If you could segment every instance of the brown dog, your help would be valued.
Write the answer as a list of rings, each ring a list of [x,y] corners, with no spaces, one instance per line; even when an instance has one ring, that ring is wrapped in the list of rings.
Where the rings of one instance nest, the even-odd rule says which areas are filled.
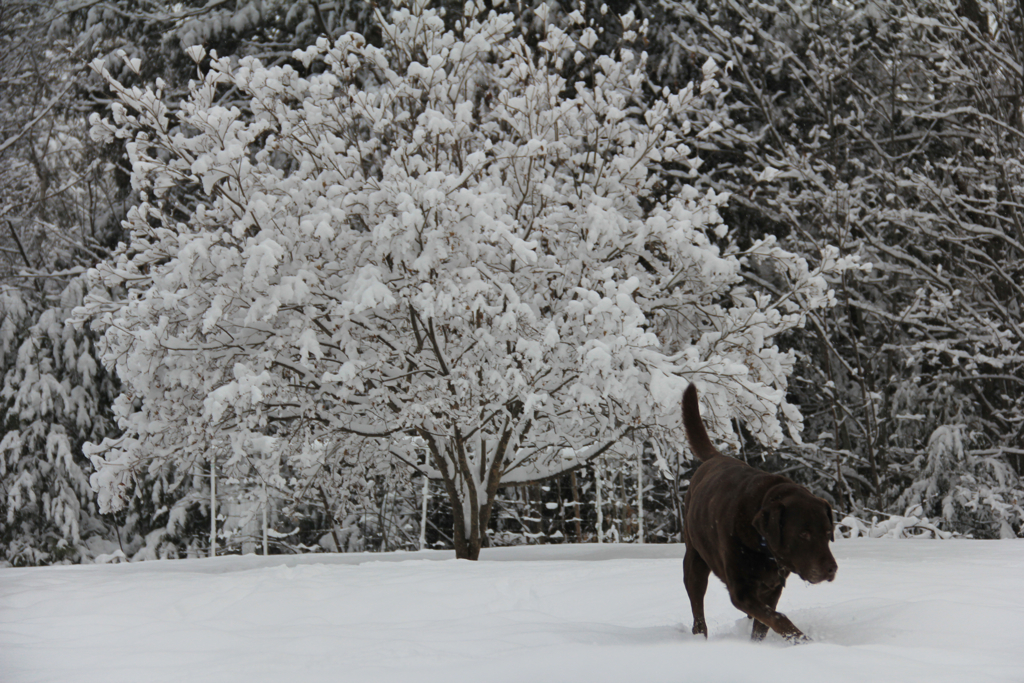
[[[800,642],[809,640],[788,618],[776,609],[787,576],[792,572],[811,583],[834,580],[838,565],[829,549],[829,541],[834,540],[832,510],[827,502],[785,477],[760,471],[737,459],[723,455],[712,445],[700,416],[697,391],[692,383],[684,393],[682,405],[683,422],[692,451],[702,462],[691,480],[686,498],[684,532],[684,581],[694,617],[693,633],[707,635],[703,601],[711,571],[725,583],[734,606],[754,619],[752,640],[763,640],[769,627],[789,640]]]

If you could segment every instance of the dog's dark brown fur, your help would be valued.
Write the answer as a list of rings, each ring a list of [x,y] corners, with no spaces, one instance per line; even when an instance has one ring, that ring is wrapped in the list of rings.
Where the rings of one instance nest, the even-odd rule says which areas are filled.
[[[834,539],[831,506],[788,478],[758,470],[737,459],[723,455],[712,445],[700,416],[697,391],[692,384],[685,390],[682,406],[684,426],[693,452],[702,462],[691,480],[686,499],[684,534],[686,549],[684,559],[684,581],[694,617],[693,633],[707,635],[704,611],[704,598],[711,571],[724,582],[734,605],[754,619],[752,639],[761,640],[770,628],[788,639],[799,642],[808,639],[788,618],[776,609],[787,576],[792,572],[812,583],[834,580],[838,565],[829,549],[829,541]]]

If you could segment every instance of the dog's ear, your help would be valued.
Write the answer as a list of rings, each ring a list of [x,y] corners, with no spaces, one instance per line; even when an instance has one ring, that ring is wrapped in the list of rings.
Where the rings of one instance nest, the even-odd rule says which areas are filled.
[[[781,501],[775,500],[762,507],[755,516],[752,523],[755,528],[773,549],[781,548],[782,542],[782,530],[784,521],[785,507]]]

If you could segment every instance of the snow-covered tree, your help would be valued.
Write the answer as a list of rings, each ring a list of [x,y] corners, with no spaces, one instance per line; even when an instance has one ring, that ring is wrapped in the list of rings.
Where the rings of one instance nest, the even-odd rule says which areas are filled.
[[[947,495],[920,498],[928,517],[944,519],[954,530],[982,535],[1002,535],[1024,523],[1021,446],[1024,364],[1020,301],[1024,239],[1021,217],[1022,64],[1024,8],[1020,3],[871,1],[831,4],[772,1],[747,5],[732,2],[676,3],[680,50],[691,57],[730,60],[737,66],[724,79],[729,95],[721,101],[728,123],[715,149],[705,150],[714,180],[731,191],[746,188],[727,217],[733,230],[777,233],[787,248],[809,255],[825,242],[876,265],[871,273],[848,273],[835,284],[840,305],[813,317],[796,343],[803,358],[791,394],[811,418],[805,462],[817,464],[802,471],[832,492],[843,510],[866,506],[900,514],[923,491],[941,491],[949,480],[974,493],[953,498],[974,501],[953,515]],[[937,448],[951,431],[962,435],[962,450]]]
[[[185,49],[196,44],[234,56],[257,55],[267,64],[288,61],[293,49],[314,42],[319,35],[338,36],[348,31],[365,29],[372,21],[372,3],[299,3],[288,0],[261,0],[257,2],[208,2],[204,0],[183,0],[179,2],[159,4],[137,0],[112,0],[100,3],[71,0],[54,0],[45,4],[53,17],[50,33],[56,36],[73,36],[74,55],[87,61],[98,58],[123,82],[146,83],[162,77],[168,85],[164,93],[172,99],[186,94],[190,62]],[[80,88],[95,88],[93,105],[108,104],[102,79],[81,79]],[[118,58],[122,53],[130,58],[146,58],[139,73],[134,73]],[[37,0],[20,0],[27,5]]]
[[[21,566],[83,560],[110,549],[102,542],[109,528],[99,517],[88,480],[93,468],[80,450],[85,439],[100,440],[115,430],[109,410],[115,385],[95,360],[93,348],[97,335],[63,324],[73,308],[80,303],[86,287],[80,277],[66,287],[59,302],[40,312],[33,310],[39,301],[26,300],[16,288],[0,287],[0,366],[5,370],[0,389],[0,419],[3,426],[0,449],[0,560]]]
[[[103,257],[111,232],[114,203],[109,193],[111,170],[96,161],[84,117],[75,110],[73,57],[47,33],[54,14],[51,3],[29,1],[6,3],[0,13],[0,563],[29,564],[76,561],[105,550],[91,543],[108,530],[98,515],[88,480],[93,467],[81,454],[81,444],[113,433],[110,410],[115,388],[95,357],[95,333],[65,328],[65,319],[81,301],[85,284],[77,277]]]
[[[644,55],[628,47],[642,27],[623,16],[625,42],[611,55],[595,55],[593,27],[548,25],[536,49],[516,34],[514,18],[470,6],[451,31],[436,12],[416,4],[379,18],[381,46],[354,32],[295,53],[295,65],[267,68],[251,57],[237,63],[216,56],[175,117],[156,91],[110,82],[120,101],[113,122],[95,120],[98,135],[126,137],[141,203],[129,213],[132,241],[92,273],[97,283],[129,289],[122,305],[91,304],[106,332],[104,355],[126,385],[115,409],[125,436],[91,447],[101,508],[116,509],[127,501],[134,477],[166,462],[252,472],[292,500],[322,486],[324,471],[364,472],[402,462],[440,481],[451,503],[457,555],[477,558],[499,486],[551,477],[613,450],[620,438],[643,425],[678,432],[678,400],[688,379],[702,383],[709,416],[729,435],[728,414],[754,424],[766,443],[782,438],[778,409],[798,433],[800,417],[783,399],[794,357],[772,345],[773,336],[803,323],[805,312],[834,302],[821,272],[849,266],[827,250],[817,271],[767,238],[742,251],[716,245],[725,232],[718,213],[727,196],[681,184],[665,185],[652,170],[669,165],[695,171],[700,164],[687,143],[713,135],[717,127],[691,129],[690,118],[714,89],[715,64],[704,65],[705,80],[676,93],[648,90]],[[740,272],[754,261],[773,272],[782,290],[774,297],[744,283]],[[223,87],[246,93],[251,114],[214,104]],[[559,72],[568,61],[586,67],[580,80],[566,83]]]

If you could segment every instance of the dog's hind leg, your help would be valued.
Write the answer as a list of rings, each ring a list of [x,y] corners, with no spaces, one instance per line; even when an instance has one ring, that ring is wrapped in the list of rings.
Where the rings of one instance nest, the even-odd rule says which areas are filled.
[[[684,574],[684,583],[691,605],[693,616],[692,634],[702,634],[707,638],[708,633],[705,620],[704,605],[704,598],[707,590],[710,568],[703,558],[687,544],[683,562]]]

